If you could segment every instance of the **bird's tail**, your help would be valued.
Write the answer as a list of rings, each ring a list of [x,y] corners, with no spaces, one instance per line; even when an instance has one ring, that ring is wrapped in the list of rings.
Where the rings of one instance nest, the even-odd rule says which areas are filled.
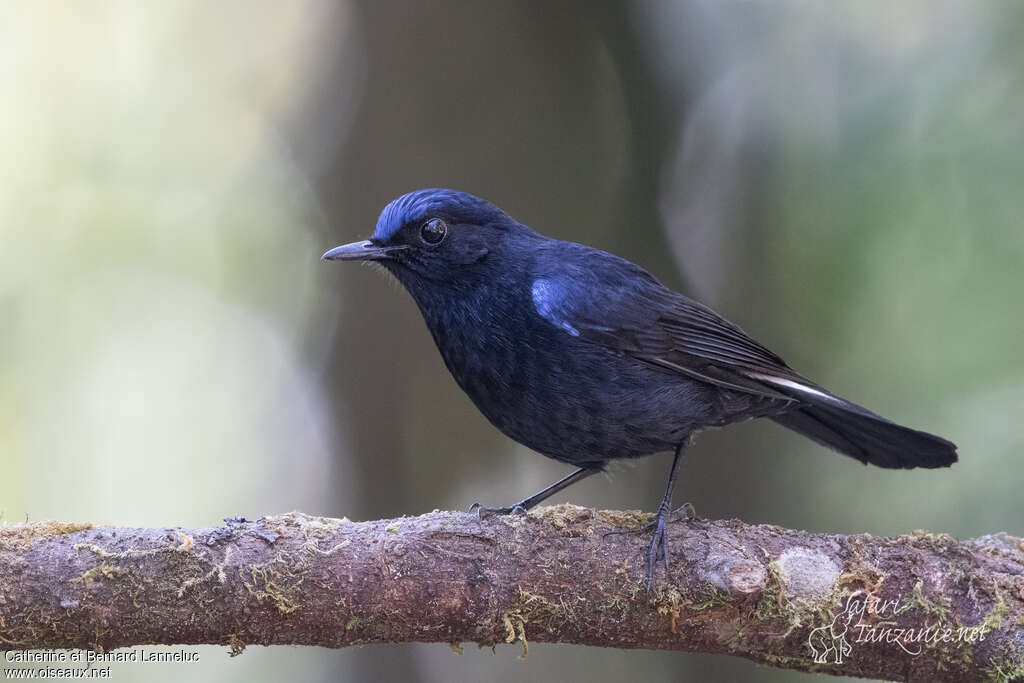
[[[774,421],[819,443],[863,462],[886,468],[929,468],[946,467],[957,461],[956,445],[942,438],[896,424],[858,405],[833,395],[814,385],[805,386],[789,380],[774,386],[799,401],[791,411],[772,417]]]

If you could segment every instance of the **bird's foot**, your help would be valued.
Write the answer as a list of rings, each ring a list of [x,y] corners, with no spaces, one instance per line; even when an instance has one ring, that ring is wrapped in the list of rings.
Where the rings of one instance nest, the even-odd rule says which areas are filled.
[[[688,502],[673,510],[672,514],[677,520],[680,519],[688,521],[691,520],[696,519],[697,516],[695,508],[690,502]]]
[[[666,576],[669,568],[668,547],[668,540],[666,530],[666,514],[665,510],[659,510],[651,524],[653,524],[653,532],[652,539],[647,552],[647,593],[650,593],[656,564],[660,555],[663,560]]]
[[[658,524],[658,515],[656,514],[655,518],[639,527],[613,530],[605,533],[604,536],[611,535],[630,534],[635,533],[639,534],[648,532],[654,530]],[[674,510],[670,513],[673,517],[672,521],[691,520],[696,519],[696,513],[695,508],[691,503],[687,502]],[[474,504],[475,507],[480,504]],[[475,508],[471,507],[471,511]]]
[[[642,533],[653,532],[652,539],[647,552],[647,592],[649,593],[652,585],[655,568],[660,557],[664,565],[667,574],[669,568],[667,526],[669,514],[673,517],[673,521],[690,520],[696,517],[695,507],[690,503],[686,503],[670,512],[666,509],[660,508],[652,520],[639,527],[631,529],[623,529],[606,532],[604,536],[631,533]]]
[[[475,502],[469,507],[468,512],[476,512],[479,520],[491,515],[526,514],[527,510],[521,503],[517,503],[511,506],[494,508],[484,506],[478,502]]]

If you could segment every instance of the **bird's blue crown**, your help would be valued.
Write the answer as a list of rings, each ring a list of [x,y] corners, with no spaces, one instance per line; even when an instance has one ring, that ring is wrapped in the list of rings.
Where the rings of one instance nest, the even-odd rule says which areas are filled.
[[[381,213],[372,238],[386,242],[406,224],[437,216],[453,221],[483,224],[507,217],[498,207],[483,199],[467,193],[449,189],[433,188],[414,191],[401,196],[389,203]]]

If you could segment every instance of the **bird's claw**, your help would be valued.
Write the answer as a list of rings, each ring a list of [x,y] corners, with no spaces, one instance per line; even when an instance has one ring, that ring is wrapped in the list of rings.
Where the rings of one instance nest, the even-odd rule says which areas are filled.
[[[682,505],[671,512],[672,517],[672,521],[687,521],[696,519],[696,513],[695,508],[691,503],[687,502]],[[619,529],[603,533],[604,536],[611,535],[617,535],[631,533],[645,533],[655,529],[658,525],[658,518],[656,514],[656,518],[636,528]]]
[[[603,536],[629,534],[640,534],[648,532],[655,528],[657,524],[656,520],[651,521],[646,523],[639,527],[631,528],[618,529],[610,531],[604,533]]]
[[[676,521],[682,520],[687,521],[694,520],[697,516],[695,508],[690,502],[688,502],[675,509],[672,513],[673,516]]]
[[[517,503],[511,506],[495,508],[487,507],[478,502],[475,502],[469,507],[468,512],[476,512],[479,520],[491,515],[526,514],[526,509],[521,503]]]
[[[670,513],[666,510],[660,510],[656,513],[655,518],[639,527],[630,529],[621,529],[605,532],[604,536],[632,533],[640,533],[653,532],[652,540],[647,552],[647,592],[649,593],[653,582],[654,570],[660,555],[667,573],[669,566],[667,528],[668,517],[671,513],[673,521],[691,520],[697,516],[694,506],[690,503],[686,503]]]

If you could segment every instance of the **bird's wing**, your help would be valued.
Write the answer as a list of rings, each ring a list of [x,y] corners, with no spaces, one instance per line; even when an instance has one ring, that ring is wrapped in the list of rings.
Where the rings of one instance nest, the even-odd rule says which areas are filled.
[[[642,268],[611,255],[593,250],[573,257],[572,252],[533,281],[532,294],[535,309],[541,317],[572,336],[616,352],[627,354],[645,363],[732,390],[796,403],[794,409],[771,417],[777,422],[822,444],[862,461],[889,468],[946,467],[957,460],[955,445],[939,437],[900,426],[864,408],[832,394],[793,371],[780,358],[712,310],[662,286]]]
[[[794,372],[780,358],[709,308],[667,289],[639,266],[602,252],[599,259],[590,254],[586,268],[562,263],[557,271],[534,279],[531,289],[534,308],[541,317],[572,336],[634,357],[649,364],[730,389],[786,400],[793,400],[792,390],[815,391],[820,389]]]

